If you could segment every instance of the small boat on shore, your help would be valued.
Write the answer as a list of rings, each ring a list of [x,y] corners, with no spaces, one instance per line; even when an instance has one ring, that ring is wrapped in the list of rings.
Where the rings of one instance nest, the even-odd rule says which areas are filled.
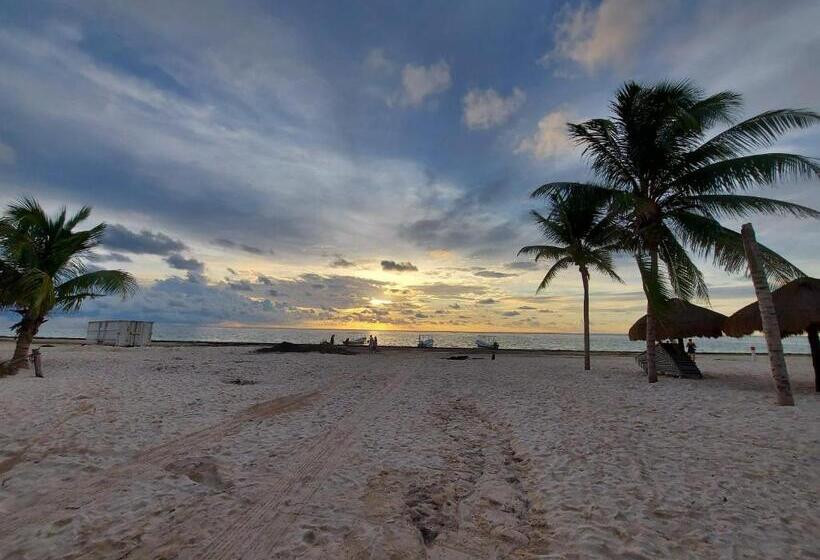
[[[432,348],[434,345],[434,340],[432,337],[425,335],[419,335],[417,346],[419,348]]]
[[[495,337],[486,337],[482,338],[477,338],[475,342],[476,342],[476,347],[481,348],[495,350],[499,349],[499,345]]]

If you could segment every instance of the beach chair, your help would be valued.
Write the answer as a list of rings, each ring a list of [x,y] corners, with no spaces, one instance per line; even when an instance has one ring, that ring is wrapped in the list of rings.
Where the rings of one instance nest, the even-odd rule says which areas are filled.
[[[681,378],[690,378],[699,379],[703,377],[702,373],[697,366],[689,357],[685,352],[681,351],[677,344],[670,343],[662,343],[656,345],[656,367],[658,374]],[[645,374],[647,361],[645,350],[635,358],[637,362]]]

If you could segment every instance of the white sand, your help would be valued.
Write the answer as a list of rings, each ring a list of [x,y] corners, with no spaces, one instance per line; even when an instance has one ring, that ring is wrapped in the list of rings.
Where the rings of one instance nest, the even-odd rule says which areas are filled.
[[[653,387],[643,382],[631,358],[593,356],[593,372],[584,374],[580,357],[500,355],[498,360],[445,361],[439,353],[387,352],[377,355],[253,354],[249,348],[171,348],[127,349],[63,346],[43,349],[47,378],[37,380],[28,372],[0,381],[0,559],[86,558],[366,558],[383,559],[554,558],[820,558],[820,399],[814,392],[809,358],[789,358],[797,407],[776,407],[765,359],[700,357],[706,380],[663,379]],[[236,376],[257,382],[251,386],[224,383]]]

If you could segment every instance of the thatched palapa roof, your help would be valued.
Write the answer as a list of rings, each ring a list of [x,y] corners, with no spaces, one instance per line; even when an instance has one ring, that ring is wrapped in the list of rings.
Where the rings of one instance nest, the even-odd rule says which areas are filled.
[[[803,277],[792,281],[772,292],[772,296],[782,337],[801,334],[812,324],[820,324],[820,279],[807,277]],[[747,335],[763,329],[758,305],[756,301],[744,307],[735,313],[726,320],[723,327],[726,334],[736,337]]]
[[[695,305],[680,299],[676,298],[668,301],[668,307],[661,316],[656,317],[656,340],[696,337],[705,337],[716,338],[722,336],[722,326],[726,319],[726,316],[709,309]],[[628,331],[630,340],[646,340],[646,317],[644,314]]]

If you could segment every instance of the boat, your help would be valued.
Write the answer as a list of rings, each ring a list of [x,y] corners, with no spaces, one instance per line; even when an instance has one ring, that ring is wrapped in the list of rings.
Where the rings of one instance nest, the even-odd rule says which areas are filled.
[[[496,350],[500,347],[495,337],[485,337],[483,338],[477,338],[475,342],[477,347],[487,349]]]
[[[345,346],[362,346],[366,344],[367,338],[364,336],[356,338],[347,338],[341,343]]]
[[[425,335],[419,335],[417,346],[419,348],[432,348],[434,345],[434,340],[432,337]]]

